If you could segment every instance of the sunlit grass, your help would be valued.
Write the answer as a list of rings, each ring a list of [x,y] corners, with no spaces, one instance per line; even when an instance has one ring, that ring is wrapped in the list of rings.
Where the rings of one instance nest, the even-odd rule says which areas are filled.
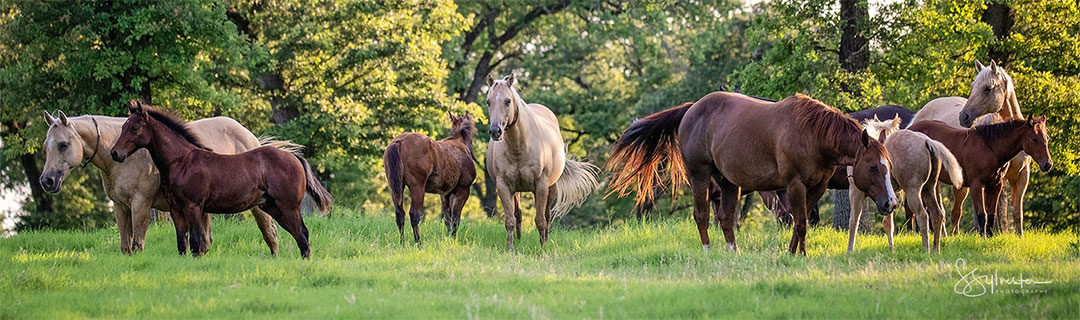
[[[737,234],[740,252],[729,252],[716,244],[713,251],[703,252],[691,219],[625,223],[618,227],[580,230],[554,230],[551,243],[542,248],[529,220],[517,253],[506,252],[503,222],[490,219],[464,220],[457,239],[448,238],[439,218],[432,214],[422,226],[423,245],[400,244],[397,229],[390,215],[363,216],[348,210],[338,210],[332,217],[306,219],[312,236],[312,260],[301,261],[293,239],[281,229],[281,258],[270,257],[253,221],[214,220],[214,242],[208,255],[199,259],[176,255],[174,230],[170,224],[155,224],[148,235],[146,251],[133,256],[121,255],[115,229],[86,232],[30,232],[0,240],[0,318],[79,318],[83,317],[160,318],[246,317],[559,318],[843,317],[848,318],[1077,318],[1080,313],[1080,241],[1075,234],[1029,230],[1023,238],[1006,234],[987,240],[968,233],[944,238],[941,254],[923,254],[918,234],[902,233],[896,239],[896,251],[889,251],[881,234],[860,234],[854,253],[846,253],[847,233],[821,227],[809,230],[808,258],[785,253],[791,232],[765,220],[748,223]],[[1053,282],[1036,293],[965,297],[952,292],[959,277],[954,264],[959,257],[981,272]],[[723,242],[720,230],[711,230],[714,244]]]

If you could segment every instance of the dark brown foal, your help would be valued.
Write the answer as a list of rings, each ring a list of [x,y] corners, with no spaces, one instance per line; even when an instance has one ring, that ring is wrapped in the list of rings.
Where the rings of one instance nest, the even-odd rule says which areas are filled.
[[[180,254],[186,253],[188,243],[194,257],[208,252],[210,233],[203,231],[207,222],[204,213],[238,213],[258,206],[265,211],[293,236],[304,259],[310,256],[308,231],[300,214],[300,205],[305,191],[309,191],[320,211],[329,210],[333,200],[325,188],[314,178],[309,165],[303,157],[268,146],[233,155],[223,155],[207,150],[182,120],[134,100],[129,103],[129,115],[111,152],[112,159],[122,163],[128,155],[141,148],[147,148],[160,173],[163,193],[171,209],[178,212],[173,214]],[[185,244],[184,234],[190,235]]]
[[[459,117],[449,114],[453,126],[447,138],[437,141],[418,133],[404,133],[394,138],[387,147],[384,153],[384,165],[395,208],[396,221],[401,237],[401,243],[404,244],[404,232],[405,212],[403,208],[403,193],[406,185],[410,192],[411,204],[409,212],[415,242],[420,243],[418,225],[424,214],[424,193],[440,194],[442,198],[442,213],[447,231],[454,238],[460,222],[461,211],[469,196],[469,189],[477,176],[473,163],[472,142],[475,129],[470,113]]]
[[[967,129],[955,128],[941,121],[931,120],[917,122],[907,129],[921,132],[945,145],[956,157],[963,171],[963,186],[954,186],[954,190],[964,187],[970,187],[975,213],[976,231],[985,236],[993,236],[997,207],[1007,163],[1022,151],[1032,157],[1044,172],[1051,170],[1052,162],[1048,149],[1049,138],[1045,126],[1045,116],[1021,120],[1014,120]],[[961,210],[953,210],[952,225],[958,226],[961,215]],[[965,196],[961,196],[954,192],[954,205],[962,204]],[[949,184],[946,178],[941,181]]]

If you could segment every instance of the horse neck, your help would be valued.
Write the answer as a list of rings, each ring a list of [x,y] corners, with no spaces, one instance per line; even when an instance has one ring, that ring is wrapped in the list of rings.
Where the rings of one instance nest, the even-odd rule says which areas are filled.
[[[1003,165],[1014,157],[1023,150],[1023,145],[1021,142],[1023,135],[1017,133],[1024,128],[1020,126],[1018,130],[1013,130],[1007,134],[998,135],[990,139],[982,138],[990,149],[995,158],[997,164]]]
[[[832,144],[825,143],[827,151],[823,153],[830,159],[826,159],[828,163],[839,165],[849,166],[854,164],[859,152],[863,147],[861,139],[862,129],[856,126],[842,128],[848,133],[843,135]]]
[[[450,136],[443,140],[446,141],[459,141],[464,146],[470,156],[474,153],[472,151],[473,149],[473,138],[472,134],[466,136],[460,134],[460,129],[454,128]]]
[[[999,113],[1003,120],[1024,119],[1016,96],[1014,83],[1010,77],[1006,76],[1007,81],[1006,88],[1006,96]]]
[[[113,117],[108,117],[87,115],[69,119],[83,143],[83,156],[84,160],[88,157],[93,157],[90,161],[96,167],[106,173],[110,172],[116,163],[110,157],[110,151],[121,129],[121,125],[116,124]],[[95,129],[95,119],[97,124]]]
[[[536,125],[534,116],[528,109],[525,103],[519,97],[512,126],[505,129],[504,136],[504,140],[511,149],[525,149],[529,144],[529,136],[533,134],[533,129]]]
[[[150,143],[145,148],[150,152],[152,160],[157,168],[161,171],[162,179],[166,178],[173,167],[190,154],[200,149],[192,144],[179,134],[159,123],[150,116],[145,128],[151,129],[152,138]]]

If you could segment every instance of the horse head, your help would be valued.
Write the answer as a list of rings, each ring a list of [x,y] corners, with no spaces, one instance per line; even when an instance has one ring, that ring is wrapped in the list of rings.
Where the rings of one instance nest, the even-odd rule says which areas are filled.
[[[488,75],[489,90],[487,98],[490,126],[489,131],[492,141],[500,141],[502,135],[506,128],[516,123],[518,115],[518,109],[523,106],[523,101],[513,87],[515,83],[514,75],[510,74],[497,81]]]
[[[1046,118],[1044,114],[1043,116],[1033,117],[1026,120],[1026,124],[1023,133],[1022,142],[1021,142],[1024,152],[1031,156],[1043,172],[1047,172],[1052,168],[1053,164],[1048,148],[1049,137],[1046,130],[1045,123]]]
[[[111,155],[115,162],[123,162],[127,156],[139,149],[144,148],[150,144],[152,133],[148,128],[150,116],[139,99],[129,101],[129,114],[128,118],[124,123],[121,129],[121,133],[111,151]]]
[[[860,137],[861,145],[850,173],[852,179],[856,187],[864,192],[874,200],[880,214],[888,214],[894,212],[898,202],[894,192],[890,175],[892,165],[890,156],[882,143],[875,139],[871,138],[868,132],[863,130]]]
[[[1000,112],[1007,103],[1011,95],[1015,95],[1011,78],[1002,67],[998,66],[995,61],[991,61],[990,67],[983,66],[980,62],[976,61],[977,76],[971,87],[971,91],[968,99],[960,113],[959,118],[962,127],[971,127],[975,120],[981,116],[987,114]]]
[[[62,111],[57,111],[58,117],[54,117],[46,111],[45,119],[49,127],[44,144],[44,148],[46,152],[46,160],[45,165],[39,178],[39,182],[45,191],[53,193],[59,192],[62,182],[72,170],[83,160],[86,149],[90,147],[85,144],[82,138]]]

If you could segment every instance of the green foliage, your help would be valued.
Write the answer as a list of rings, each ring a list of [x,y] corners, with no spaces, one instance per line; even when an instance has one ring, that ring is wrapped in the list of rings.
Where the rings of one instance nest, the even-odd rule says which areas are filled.
[[[424,246],[399,245],[396,227],[389,216],[372,217],[338,209],[331,218],[307,218],[312,240],[312,260],[300,261],[297,250],[282,230],[281,258],[271,258],[252,222],[214,219],[215,240],[208,255],[198,259],[176,255],[172,226],[157,223],[148,231],[147,250],[131,257],[119,252],[116,230],[107,229],[90,232],[26,232],[0,242],[0,295],[11,298],[0,306],[0,316],[10,318],[115,317],[182,318],[195,316],[219,318],[470,318],[729,318],[823,318],[839,314],[861,318],[943,318],[964,315],[977,318],[1077,318],[1076,279],[1080,278],[1080,254],[1070,246],[1078,241],[1076,234],[1033,231],[1021,239],[1009,234],[987,240],[971,234],[946,237],[941,254],[920,253],[918,234],[905,232],[896,237],[896,251],[889,251],[882,235],[860,236],[856,253],[845,253],[847,234],[826,228],[811,229],[808,235],[809,258],[791,256],[784,251],[791,232],[770,224],[747,226],[739,233],[740,253],[700,250],[693,222],[683,219],[598,229],[556,232],[542,249],[530,224],[515,253],[505,251],[505,226],[489,219],[463,221],[457,240],[447,238],[438,219],[422,224]],[[979,268],[975,273],[1053,282],[1023,287],[1046,292],[987,294],[978,298],[954,294],[954,284],[960,279],[954,262],[963,257],[969,270]],[[997,290],[1014,288],[1000,283]]]

